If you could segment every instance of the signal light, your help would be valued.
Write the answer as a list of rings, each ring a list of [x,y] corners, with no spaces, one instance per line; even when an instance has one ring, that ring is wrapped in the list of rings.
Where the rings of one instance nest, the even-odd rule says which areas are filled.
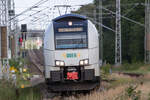
[[[23,40],[22,38],[21,38],[19,38],[19,42],[21,42],[22,44]]]
[[[21,24],[21,32],[27,32],[27,24]]]
[[[23,40],[20,36],[19,41],[19,45],[22,45]]]

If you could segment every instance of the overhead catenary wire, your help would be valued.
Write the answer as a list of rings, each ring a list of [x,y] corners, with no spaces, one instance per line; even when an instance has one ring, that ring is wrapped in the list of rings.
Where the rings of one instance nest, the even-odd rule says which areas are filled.
[[[18,14],[9,20],[9,21],[13,20],[13,19],[18,17],[29,11],[30,11],[35,8],[36,8],[40,5],[43,4],[49,0],[42,0],[32,6],[28,8],[22,12]]]
[[[111,31],[115,33],[116,31],[104,25],[103,24],[96,21],[94,21],[94,19],[90,17],[86,17],[89,18],[91,20],[95,23]]]
[[[10,20],[12,20],[14,18],[16,18],[24,14],[29,11],[33,10],[33,9],[38,7],[44,3],[48,1],[49,0],[42,0],[40,1],[34,5],[29,8],[28,8],[24,11],[17,15],[11,19]],[[144,24],[142,24],[138,22],[127,17],[121,15],[121,17],[129,21],[139,25],[143,27],[144,27]],[[113,15],[117,14],[116,13],[102,6],[101,5],[100,9],[104,9],[105,10],[110,12],[108,13],[111,13]],[[122,6],[136,5],[135,6],[142,4],[140,3],[136,3],[132,4],[122,4]],[[85,6],[83,5],[71,5],[71,7],[70,8],[74,6]],[[32,16],[34,16],[34,14],[32,15],[31,13],[28,18]],[[27,17],[21,20],[22,21],[24,20],[27,19]],[[37,15],[38,13],[40,11],[37,11]],[[132,9],[133,9],[133,8],[132,7]],[[36,14],[35,13],[35,15],[36,15]]]
[[[121,17],[129,21],[139,25],[143,27],[145,27],[145,25],[138,22],[129,18],[122,15],[121,16]],[[104,7],[100,6],[100,8],[105,10],[115,15],[116,15],[116,13]]]
[[[122,18],[134,23],[139,25],[143,27],[145,27],[145,25],[141,23],[129,18],[122,15],[121,16]],[[111,13],[114,15],[116,15],[116,12],[114,12],[102,6],[100,6],[100,9],[102,9]],[[125,5],[123,6],[128,5],[133,5],[138,6],[136,5],[141,5],[141,3],[135,3],[133,4],[124,4],[121,6]],[[74,5],[77,6],[85,6],[83,5]]]
[[[125,16],[129,14],[132,10],[138,6],[138,4],[134,5],[131,9],[128,9],[130,10],[126,12],[123,16]]]
[[[143,3],[129,3],[125,4],[121,4],[120,6],[122,7],[131,6],[137,5],[141,5]],[[116,7],[116,4],[112,5],[112,4],[104,6],[105,7]]]
[[[26,17],[18,21],[20,22],[27,19],[28,18],[33,16],[49,8],[50,7],[47,7],[34,13],[29,15],[29,16]]]

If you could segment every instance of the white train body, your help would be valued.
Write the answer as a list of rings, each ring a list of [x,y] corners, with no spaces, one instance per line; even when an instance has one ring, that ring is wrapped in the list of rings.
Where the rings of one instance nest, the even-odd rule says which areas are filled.
[[[47,81],[47,83],[56,83],[79,82],[84,82],[88,81],[95,82],[99,82],[100,76],[99,55],[99,37],[98,33],[94,24],[85,17],[79,15],[73,14],[68,14],[59,17],[53,20],[52,21],[45,32],[44,41],[44,45],[45,73],[45,77]]]

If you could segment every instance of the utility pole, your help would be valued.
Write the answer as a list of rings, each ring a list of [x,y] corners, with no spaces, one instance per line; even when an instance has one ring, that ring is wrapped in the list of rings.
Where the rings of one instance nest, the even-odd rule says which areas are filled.
[[[145,0],[145,6],[146,4],[145,11],[145,63],[146,63],[150,64],[150,0]]]
[[[95,16],[96,14],[95,20],[96,18],[96,22],[100,22],[98,23],[102,24],[102,0],[95,0],[96,12],[97,13],[93,15]],[[98,28],[100,39],[99,37],[99,41],[100,45],[99,43],[100,53],[99,51],[100,54],[99,55],[101,64],[103,61],[103,33],[102,26],[97,24],[96,27]],[[95,12],[94,11],[94,13],[95,13]]]
[[[99,33],[100,37],[100,58],[102,64],[103,62],[103,30],[101,29],[103,29],[101,25],[99,25],[99,31],[100,35]],[[101,23],[103,23],[102,20],[102,0],[99,0],[99,23],[103,24]]]
[[[7,34],[8,36],[7,31],[7,26],[8,14],[7,10],[8,12],[7,5],[7,0],[0,0],[0,58],[2,59],[3,58],[7,58]],[[5,37],[2,37],[3,36]]]
[[[15,22],[16,24],[15,20],[17,19],[12,19],[15,15],[15,5],[14,0],[8,0],[8,20],[9,18],[8,25],[9,39],[9,44],[10,42],[9,46],[9,50],[8,57],[9,58],[15,57],[16,46],[15,43],[16,45],[15,40],[17,40],[15,30],[16,32],[16,27]]]
[[[96,10],[94,9],[93,13],[94,17],[94,21],[97,21],[96,14]]]
[[[3,63],[3,65],[0,65],[0,77],[1,79],[3,75],[4,77],[5,78],[9,78],[9,74],[7,73],[9,73],[7,69],[9,69],[8,66],[9,68],[8,63],[8,12],[9,0],[0,0],[0,45],[1,43],[0,48],[0,52],[1,50],[0,55],[0,59]]]
[[[2,26],[6,26],[7,24],[7,0],[0,0],[0,25]]]
[[[14,19],[10,21],[11,18],[15,16],[14,7],[14,0],[0,0],[0,29],[1,27],[0,38],[1,36],[0,43],[1,41],[0,45],[1,49],[0,47],[0,54],[1,58],[7,59],[5,58],[10,58],[11,53],[10,52],[10,44],[8,43],[11,43],[10,39],[14,37],[12,35],[11,37],[12,29],[14,32],[15,28],[14,25],[15,21],[14,20],[16,19]]]
[[[120,4],[120,0],[116,0],[116,33],[115,46],[115,64],[117,65],[121,65],[122,61],[122,57],[121,52],[122,54],[121,49],[121,11]]]

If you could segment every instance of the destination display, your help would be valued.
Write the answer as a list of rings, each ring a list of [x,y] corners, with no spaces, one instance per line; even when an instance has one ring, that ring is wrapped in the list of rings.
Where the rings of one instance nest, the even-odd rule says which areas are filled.
[[[81,27],[77,27],[79,28],[58,28],[58,32],[79,32],[83,31],[83,28]]]

